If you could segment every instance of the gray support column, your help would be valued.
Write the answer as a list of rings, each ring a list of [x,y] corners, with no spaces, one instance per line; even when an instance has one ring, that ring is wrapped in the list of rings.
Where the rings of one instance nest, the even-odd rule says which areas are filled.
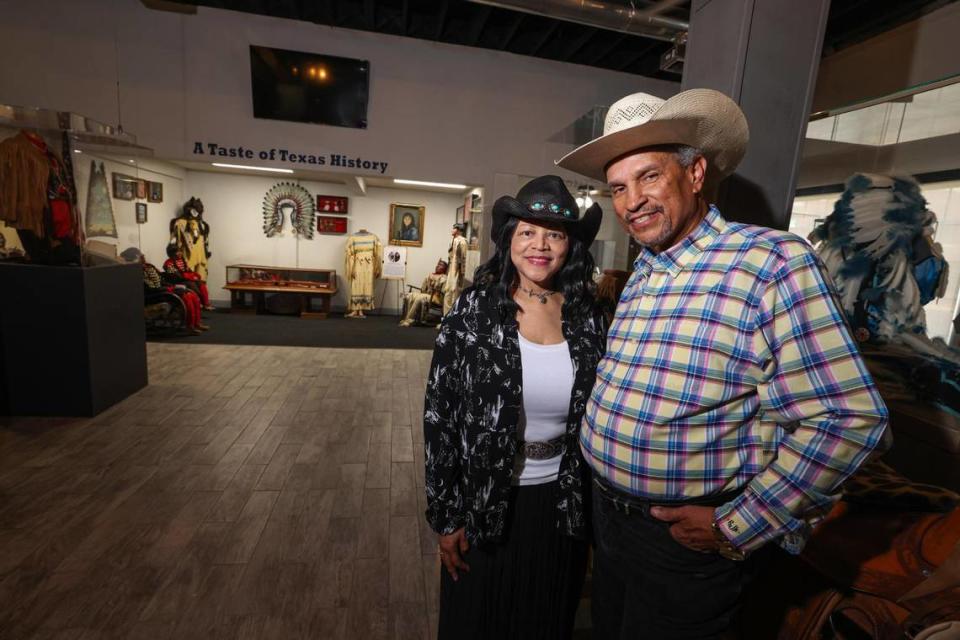
[[[722,183],[716,201],[727,219],[784,229],[788,228],[802,145],[811,106],[830,0],[693,0],[682,84],[683,89],[706,87],[722,91],[739,103],[749,122],[751,138],[746,156],[737,173]]]

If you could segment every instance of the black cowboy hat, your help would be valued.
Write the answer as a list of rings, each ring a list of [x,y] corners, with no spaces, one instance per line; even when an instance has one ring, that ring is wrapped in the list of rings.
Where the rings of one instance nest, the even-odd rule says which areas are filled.
[[[503,196],[497,199],[492,209],[493,221],[491,234],[495,243],[507,218],[514,217],[522,220],[560,223],[589,246],[593,241],[599,229],[602,216],[601,207],[595,203],[585,211],[583,215],[578,217],[579,208],[575,200],[560,177],[553,175],[547,175],[533,179],[520,189],[516,198],[509,196]]]

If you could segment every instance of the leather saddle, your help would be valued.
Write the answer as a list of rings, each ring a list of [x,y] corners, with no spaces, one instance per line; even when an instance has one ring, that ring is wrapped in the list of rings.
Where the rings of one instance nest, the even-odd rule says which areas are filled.
[[[917,484],[893,474],[889,467],[867,465],[849,491],[814,532],[799,560],[784,558],[778,572],[780,579],[794,582],[793,599],[780,620],[778,640],[858,640],[863,639],[960,640],[960,506],[960,496],[940,488]],[[872,473],[885,479],[872,487],[862,479]]]

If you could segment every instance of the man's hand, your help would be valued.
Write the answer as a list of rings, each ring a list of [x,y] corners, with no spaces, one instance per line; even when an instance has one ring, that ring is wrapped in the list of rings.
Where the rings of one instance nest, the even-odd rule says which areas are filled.
[[[702,552],[711,552],[719,549],[712,526],[714,519],[714,508],[705,506],[690,506],[676,507],[651,507],[650,515],[659,520],[671,523],[670,532],[673,538],[681,544],[691,549]]]
[[[469,566],[462,558],[462,554],[465,554],[469,549],[469,544],[465,536],[465,531],[463,527],[448,535],[443,535],[439,536],[439,553],[441,561],[453,580],[456,581],[459,579],[458,570],[469,571]]]

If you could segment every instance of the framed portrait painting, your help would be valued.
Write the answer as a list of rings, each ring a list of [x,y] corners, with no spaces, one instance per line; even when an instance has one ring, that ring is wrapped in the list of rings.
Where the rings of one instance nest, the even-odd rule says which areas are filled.
[[[389,228],[389,236],[388,245],[422,247],[424,230],[425,207],[420,205],[392,203],[390,209]]]

